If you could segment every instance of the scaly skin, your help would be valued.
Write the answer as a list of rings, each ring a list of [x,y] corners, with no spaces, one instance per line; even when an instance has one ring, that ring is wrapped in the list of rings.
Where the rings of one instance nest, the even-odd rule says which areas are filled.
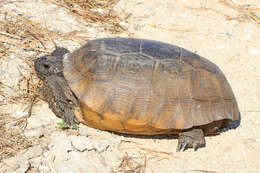
[[[56,116],[63,118],[67,126],[73,126],[78,122],[74,115],[80,108],[77,100],[73,93],[70,89],[62,73],[62,56],[69,51],[63,48],[58,48],[49,56],[45,56],[38,58],[35,62],[35,69],[37,74],[39,78],[43,81],[44,85],[40,90],[40,94],[43,100],[49,103],[49,106]]]
[[[180,133],[179,136],[178,141],[178,145],[176,151],[180,151],[183,150],[183,151],[187,148],[192,148],[196,151],[198,148],[206,146],[205,145],[205,141],[204,134],[202,129],[191,129],[185,132]]]

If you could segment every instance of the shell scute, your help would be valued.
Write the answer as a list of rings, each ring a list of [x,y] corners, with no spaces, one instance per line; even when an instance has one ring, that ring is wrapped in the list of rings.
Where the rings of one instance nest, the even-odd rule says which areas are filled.
[[[103,39],[99,40],[106,46],[104,46],[105,50],[116,54],[134,53],[140,52],[140,47],[141,41],[137,39],[133,39],[129,38],[129,41],[126,42],[124,38],[110,38],[108,39]]]
[[[220,120],[237,120],[240,118],[237,104],[234,95],[230,86],[224,75],[218,67],[214,64],[202,57],[179,47],[155,41],[129,38],[109,38],[107,39],[100,39],[92,41],[67,56],[63,62],[64,68],[63,74],[69,85],[81,104],[86,123],[88,125],[99,129],[116,131],[126,133],[150,134],[171,133],[176,133],[181,130],[190,128],[194,126],[201,126],[211,124]]]
[[[181,49],[180,48],[176,46],[172,46],[172,45],[160,42],[153,41],[147,40],[143,40],[141,43],[141,52],[145,54],[155,58],[159,60],[168,59],[174,59],[179,60],[180,58]]]

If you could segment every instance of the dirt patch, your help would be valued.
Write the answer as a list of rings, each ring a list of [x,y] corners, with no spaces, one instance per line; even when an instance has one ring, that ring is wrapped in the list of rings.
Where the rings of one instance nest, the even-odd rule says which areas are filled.
[[[1,2],[0,9],[0,139],[0,159],[15,173],[16,169],[7,164],[12,162],[8,158],[20,157],[20,153],[30,153],[24,159],[28,161],[26,169],[30,172],[61,172],[65,170],[73,170],[79,173],[81,168],[89,171],[98,170],[108,170],[112,172],[235,172],[259,172],[260,148],[260,121],[259,117],[260,109],[260,70],[260,50],[259,46],[260,38],[259,26],[260,6],[256,1],[203,0],[167,1],[134,0],[128,1],[124,0],[116,1],[94,0],[88,1],[74,0],[56,1],[52,0],[36,1],[7,1]],[[206,137],[207,146],[195,152],[191,150],[179,153],[175,152],[177,141],[173,138],[138,138],[100,131],[80,125],[79,130],[62,130],[57,124],[60,120],[53,115],[46,103],[40,101],[37,91],[41,84],[35,74],[33,64],[34,59],[52,51],[58,46],[64,46],[70,50],[74,50],[91,39],[116,36],[144,38],[166,42],[186,48],[203,56],[215,63],[221,68],[232,87],[237,99],[242,117],[240,126],[234,130],[229,130],[217,136]],[[89,145],[82,144],[78,136],[86,141],[91,141]],[[39,149],[44,154],[35,154]]]
[[[10,104],[23,102],[27,107],[24,111],[28,114],[24,117],[16,119],[11,117],[8,113],[4,114],[2,111],[0,118],[0,140],[1,138],[0,147],[1,151],[0,156],[0,161],[4,158],[10,157],[31,146],[37,144],[37,139],[30,139],[24,136],[23,131],[26,126],[27,118],[31,116],[32,108],[35,102],[38,102],[38,89],[41,85],[33,69],[34,69],[33,63],[34,59],[44,53],[45,54],[51,52],[50,45],[57,46],[56,41],[58,39],[65,39],[69,38],[77,42],[81,42],[86,38],[76,36],[77,32],[73,32],[64,34],[49,29],[42,23],[32,20],[23,14],[15,10],[5,9],[3,7],[0,13],[1,17],[0,24],[0,58],[2,58],[2,66],[4,61],[9,61],[8,58],[3,58],[4,57],[18,58],[23,61],[23,63],[27,65],[27,69],[22,67],[17,71],[21,75],[17,83],[10,86],[4,81],[10,76],[6,75],[1,77],[2,81],[0,81],[0,91],[2,99],[0,107]],[[51,0],[46,0],[45,2],[67,9],[70,15],[75,15],[83,20],[105,28],[108,31],[114,33],[119,33],[127,30],[118,24],[123,20],[114,14],[113,7],[117,1],[93,1],[67,0],[63,2]],[[10,132],[5,126],[11,123],[16,128]],[[5,1],[4,4],[6,6],[15,4],[13,1]],[[8,93],[8,88],[13,89],[12,94]]]

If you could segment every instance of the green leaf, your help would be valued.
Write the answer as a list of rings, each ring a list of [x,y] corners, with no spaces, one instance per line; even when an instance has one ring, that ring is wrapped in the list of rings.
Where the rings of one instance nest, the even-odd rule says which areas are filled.
[[[57,123],[58,126],[62,128],[66,127],[66,124],[63,118],[62,121]]]
[[[72,129],[76,129],[75,130],[79,129],[79,125],[73,125]]]

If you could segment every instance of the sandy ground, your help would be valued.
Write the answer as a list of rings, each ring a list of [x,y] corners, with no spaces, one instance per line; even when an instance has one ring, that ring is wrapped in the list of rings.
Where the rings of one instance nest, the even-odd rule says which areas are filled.
[[[120,24],[128,29],[128,32],[117,34],[112,34],[99,29],[87,29],[85,24],[74,20],[74,18],[56,18],[60,12],[53,9],[57,8],[54,5],[46,6],[40,10],[29,10],[33,5],[33,3],[18,4],[18,8],[31,17],[30,18],[64,33],[76,30],[88,30],[84,34],[91,39],[102,37],[117,36],[121,36],[125,37],[130,35],[137,38],[143,38],[157,40],[177,45],[192,51],[204,57],[217,64],[224,73],[231,85],[237,100],[241,114],[241,123],[238,128],[224,132],[217,136],[206,137],[206,147],[202,148],[195,152],[191,149],[184,152],[174,152],[177,145],[177,140],[165,138],[161,139],[151,138],[141,138],[122,136],[114,134],[80,126],[80,135],[86,134],[90,134],[93,140],[97,142],[101,139],[111,141],[113,139],[115,144],[119,140],[117,145],[111,145],[110,150],[102,154],[106,161],[111,167],[112,172],[136,172],[157,173],[180,172],[207,172],[228,173],[232,172],[255,173],[260,173],[260,52],[260,28],[259,17],[254,18],[247,12],[226,5],[220,0],[205,1],[199,0],[152,0],[120,0],[114,9],[122,16],[128,16],[126,20]],[[33,113],[36,123],[37,119],[37,115],[54,116],[44,102],[38,102],[33,110]],[[234,2],[233,6],[238,5],[251,8],[259,8],[260,1],[245,1],[236,0],[232,1],[224,1],[230,3]],[[71,50],[73,50],[80,45],[72,41],[60,40],[59,44],[64,45]],[[123,169],[125,162],[121,161],[127,157],[132,159],[131,164],[142,164],[142,170],[127,165]],[[49,134],[41,139],[42,144],[49,140],[53,133],[67,133],[56,129],[48,132]],[[52,125],[44,124],[44,128],[55,126],[58,120],[49,118],[48,121],[53,123]],[[10,105],[0,108],[8,112],[9,107],[14,112]],[[46,16],[42,15],[44,10],[48,10],[52,8]],[[40,171],[35,169],[36,172],[49,172],[47,171]],[[118,164],[112,164],[112,160],[116,162]],[[11,65],[13,60],[9,58]],[[57,23],[52,21],[57,19]],[[257,10],[254,14],[257,16]]]

